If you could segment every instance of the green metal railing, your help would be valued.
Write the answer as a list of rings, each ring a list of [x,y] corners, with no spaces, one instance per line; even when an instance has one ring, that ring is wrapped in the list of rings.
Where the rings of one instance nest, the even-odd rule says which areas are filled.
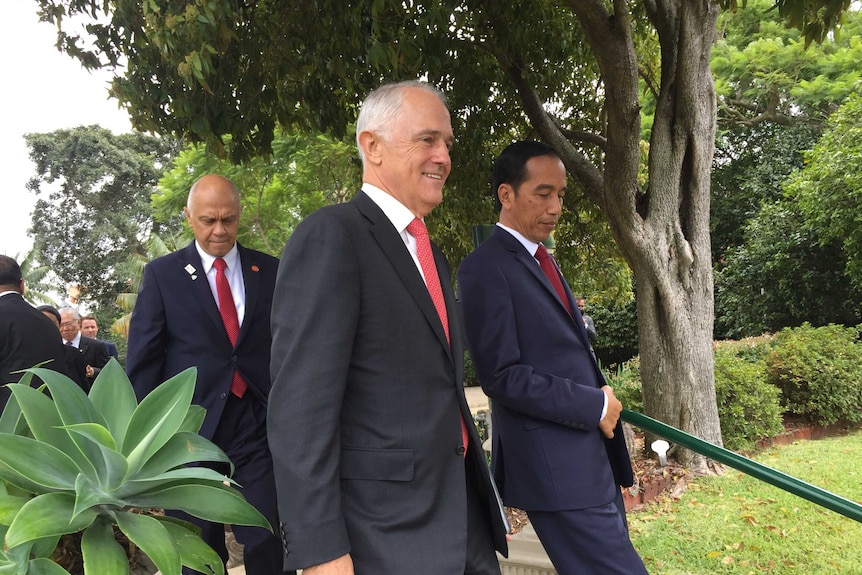
[[[624,408],[620,418],[626,422],[740,471],[751,476],[862,523],[862,505],[793,477],[721,447],[715,445],[642,414]]]

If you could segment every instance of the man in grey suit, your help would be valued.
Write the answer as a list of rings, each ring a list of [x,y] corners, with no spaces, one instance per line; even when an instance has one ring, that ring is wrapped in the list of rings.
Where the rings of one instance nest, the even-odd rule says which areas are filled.
[[[364,102],[357,123],[357,141],[363,163],[363,188],[351,202],[321,209],[301,222],[285,248],[277,276],[273,310],[272,386],[268,415],[268,435],[274,463],[287,565],[309,575],[334,574],[385,575],[500,574],[494,550],[506,551],[504,520],[463,391],[463,336],[448,266],[441,252],[429,244],[422,220],[442,199],[442,189],[451,168],[449,152],[453,137],[449,114],[442,95],[425,83],[409,82],[378,87]]]

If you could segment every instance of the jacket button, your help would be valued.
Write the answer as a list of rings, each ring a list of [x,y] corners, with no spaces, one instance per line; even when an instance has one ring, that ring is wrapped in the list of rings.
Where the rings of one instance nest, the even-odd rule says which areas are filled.
[[[462,445],[456,449],[456,454],[460,456],[463,456],[466,450],[464,446]]]
[[[221,393],[220,395],[220,399],[225,399],[227,396],[227,394],[225,393]]]

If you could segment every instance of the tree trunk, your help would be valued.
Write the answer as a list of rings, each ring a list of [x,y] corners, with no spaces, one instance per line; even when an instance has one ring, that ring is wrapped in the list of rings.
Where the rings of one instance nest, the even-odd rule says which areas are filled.
[[[581,0],[568,3],[580,20],[604,75],[608,123],[603,172],[599,184],[590,172],[581,169],[576,161],[579,152],[561,142],[560,134],[542,133],[548,140],[565,151],[564,161],[579,184],[604,209],[619,246],[636,276],[637,300],[644,407],[646,414],[715,444],[722,444],[714,386],[712,334],[714,316],[709,227],[710,174],[714,150],[716,102],[709,61],[719,6],[712,0],[650,0],[643,3],[658,34],[661,47],[661,82],[650,143],[649,182],[643,192],[637,179],[640,162],[640,119],[638,69],[627,2],[613,2],[614,13],[608,13],[602,3]],[[676,456],[695,473],[707,473],[707,459],[685,450]]]
[[[640,352],[645,413],[712,443],[722,445],[715,395],[712,336],[714,316],[712,271],[709,230],[710,174],[714,150],[716,102],[709,62],[718,7],[710,0],[677,0],[657,4],[656,11],[650,15],[658,31],[662,48],[662,81],[650,144],[649,167],[650,180],[646,195],[639,209],[643,226],[634,243],[633,271],[637,282]],[[685,450],[677,456],[696,473],[708,472],[706,458]]]

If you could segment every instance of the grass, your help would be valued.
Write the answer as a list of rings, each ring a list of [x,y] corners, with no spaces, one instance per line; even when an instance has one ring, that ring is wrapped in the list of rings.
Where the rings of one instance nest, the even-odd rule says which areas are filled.
[[[641,511],[629,513],[630,531],[634,544],[652,575],[753,575],[768,573],[777,575],[862,574],[862,524],[729,468],[723,476],[699,478],[690,483],[681,498],[675,501],[666,496],[654,500]],[[848,435],[769,448],[754,457],[757,461],[854,501],[862,503],[862,430]]]

